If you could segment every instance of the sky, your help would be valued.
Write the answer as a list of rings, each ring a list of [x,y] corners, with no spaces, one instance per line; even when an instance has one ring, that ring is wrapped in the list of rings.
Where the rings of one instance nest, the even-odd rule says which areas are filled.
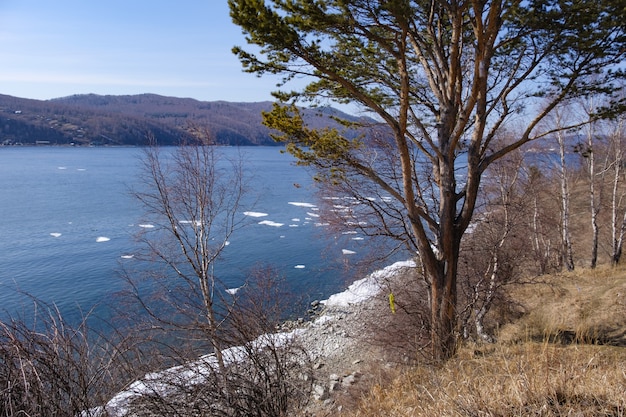
[[[204,101],[222,100],[240,102],[251,102],[272,100],[270,92],[276,90],[276,78],[262,77],[243,72],[241,64],[231,50],[234,45],[247,47],[242,30],[231,22],[227,0],[0,0],[0,93],[23,98],[47,99],[87,93],[118,95],[152,93],[168,96],[195,98]]]

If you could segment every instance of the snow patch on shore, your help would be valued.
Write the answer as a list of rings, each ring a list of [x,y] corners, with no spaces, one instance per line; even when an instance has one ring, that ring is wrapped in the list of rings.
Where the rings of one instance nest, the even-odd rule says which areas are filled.
[[[381,289],[381,281],[387,277],[393,275],[403,268],[410,268],[415,267],[415,261],[401,261],[374,272],[365,278],[355,281],[343,292],[332,295],[326,300],[320,302],[328,307],[333,306],[337,306],[342,307],[363,302],[379,293]]]

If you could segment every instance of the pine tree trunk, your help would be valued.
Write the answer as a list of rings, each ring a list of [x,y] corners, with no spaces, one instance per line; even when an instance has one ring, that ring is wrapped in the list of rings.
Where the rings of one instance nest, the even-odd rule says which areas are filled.
[[[425,272],[431,277],[431,338],[433,358],[438,361],[444,361],[454,356],[457,348],[457,337],[456,333],[457,317],[456,311],[457,299],[457,264],[459,251],[458,246],[455,242],[449,242],[451,244],[443,255],[443,259],[436,263],[434,270]]]
[[[455,333],[456,321],[455,307],[456,301],[456,290],[451,294],[449,290],[450,286],[445,283],[445,279],[437,279],[438,284],[434,284],[431,288],[432,299],[431,324],[431,337],[433,357],[436,361],[444,361],[454,356],[457,346]]]

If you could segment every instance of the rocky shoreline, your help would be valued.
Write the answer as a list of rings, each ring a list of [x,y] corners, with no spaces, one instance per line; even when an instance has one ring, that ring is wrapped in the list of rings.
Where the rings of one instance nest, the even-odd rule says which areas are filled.
[[[367,380],[373,376],[371,370],[390,365],[384,344],[373,343],[391,318],[392,314],[386,289],[392,287],[391,283],[403,281],[404,275],[414,270],[414,262],[406,261],[393,264],[352,283],[345,291],[331,296],[326,300],[312,303],[313,314],[310,321],[285,322],[276,334],[261,335],[255,343],[266,343],[279,344],[290,341],[302,347],[312,365],[310,377],[312,390],[308,405],[301,416],[316,417],[335,415],[341,411],[342,402],[337,399],[351,395],[360,386],[367,386]],[[114,396],[105,406],[90,410],[90,415],[99,415],[105,412],[113,416],[126,416],[130,410],[131,404],[142,397],[144,393],[168,396],[173,393],[172,387],[200,383],[206,375],[214,374],[217,365],[214,355],[210,354],[188,364],[149,374],[129,385],[127,389]],[[223,356],[235,364],[242,355],[241,347],[235,346],[222,351]]]
[[[394,366],[394,362],[388,357],[384,344],[378,343],[377,337],[373,333],[379,330],[392,315],[388,295],[384,289],[389,287],[391,281],[397,281],[403,274],[410,273],[414,266],[413,262],[398,262],[353,283],[346,291],[332,296],[327,300],[321,302],[313,319],[300,327],[304,330],[298,335],[298,341],[309,354],[313,364],[313,388],[311,401],[304,414],[306,416],[318,417],[337,414],[341,412],[343,401],[359,392],[359,386],[366,386],[373,376],[371,370]]]

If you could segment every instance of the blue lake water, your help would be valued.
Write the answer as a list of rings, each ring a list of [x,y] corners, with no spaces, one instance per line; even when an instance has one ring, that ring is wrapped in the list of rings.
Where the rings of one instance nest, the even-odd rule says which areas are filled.
[[[145,221],[142,208],[129,191],[137,188],[141,150],[134,148],[29,148],[0,148],[0,308],[4,315],[32,311],[32,304],[24,294],[58,305],[62,312],[70,316],[101,302],[124,286],[118,272],[125,263],[134,261],[127,258],[138,251],[138,244],[134,238]],[[242,283],[248,270],[259,263],[276,267],[294,289],[312,299],[323,298],[346,287],[347,272],[340,268],[346,257],[342,250],[347,249],[359,253],[360,241],[329,236],[317,222],[315,208],[289,203],[316,203],[310,174],[300,167],[295,166],[291,157],[280,153],[278,147],[243,148],[247,171],[252,174],[252,199],[258,199],[254,206],[242,207],[242,212],[248,210],[268,214],[262,218],[247,217],[249,225],[237,231],[231,238],[224,257],[215,268],[227,286],[236,287]],[[263,219],[283,226],[259,224]],[[235,148],[223,148],[226,153],[240,151]]]

